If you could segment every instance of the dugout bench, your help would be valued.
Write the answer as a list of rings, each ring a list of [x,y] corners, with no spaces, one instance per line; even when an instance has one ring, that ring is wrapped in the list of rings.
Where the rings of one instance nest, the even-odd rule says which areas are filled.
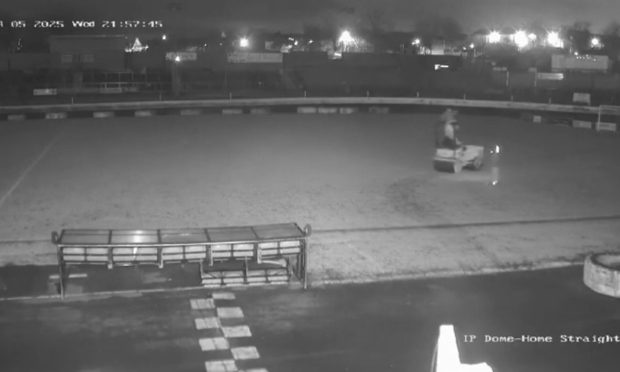
[[[309,224],[302,229],[295,223],[229,227],[174,229],[131,230],[115,229],[64,229],[60,233],[52,232],[52,241],[57,247],[60,295],[64,298],[68,267],[78,265],[104,265],[111,269],[121,266],[156,265],[161,268],[170,263],[199,263],[202,285],[211,287],[231,285],[245,285],[289,282],[292,276],[300,280],[304,290],[307,286],[307,259],[308,239],[311,234],[311,228]]]

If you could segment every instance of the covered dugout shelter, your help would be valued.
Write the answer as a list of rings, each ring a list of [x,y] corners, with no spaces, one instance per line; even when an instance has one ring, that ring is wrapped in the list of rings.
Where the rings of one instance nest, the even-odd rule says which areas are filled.
[[[79,229],[68,229],[52,233],[52,241],[57,247],[60,295],[64,297],[68,266],[76,265],[105,265],[110,269],[120,266],[155,265],[162,269],[167,263],[199,263],[202,282],[204,286],[216,286],[288,282],[293,275],[301,281],[305,289],[307,285],[307,255],[308,239],[311,233],[311,226],[307,224],[303,230],[295,223],[232,227],[139,230]]]

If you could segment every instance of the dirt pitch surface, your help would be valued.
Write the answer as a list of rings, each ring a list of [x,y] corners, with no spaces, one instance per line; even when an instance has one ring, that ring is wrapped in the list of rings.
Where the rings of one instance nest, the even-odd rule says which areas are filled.
[[[50,242],[50,233],[65,228],[124,228],[205,227],[293,222],[312,225],[314,231],[309,252],[309,276],[313,284],[347,281],[367,281],[429,275],[442,275],[555,265],[579,261],[587,252],[620,250],[620,137],[571,128],[531,123],[503,117],[462,115],[462,139],[468,143],[487,146],[501,144],[500,183],[492,187],[490,167],[454,175],[437,173],[432,169],[434,115],[282,115],[125,118],[0,122],[0,265],[55,264],[55,248]]]

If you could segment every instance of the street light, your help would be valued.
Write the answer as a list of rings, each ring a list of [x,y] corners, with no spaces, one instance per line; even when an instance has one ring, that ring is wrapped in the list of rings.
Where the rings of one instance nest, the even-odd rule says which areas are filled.
[[[552,31],[548,33],[547,38],[547,43],[551,46],[555,48],[562,48],[564,47],[564,43],[561,39],[559,33],[555,31]]]
[[[501,34],[497,31],[491,31],[489,35],[488,36],[488,42],[493,44],[494,43],[499,43],[501,40]]]
[[[601,46],[601,42],[599,38],[597,37],[593,37],[591,40],[590,45],[591,43],[591,47],[596,48],[602,47]]]
[[[529,39],[525,31],[521,30],[519,30],[513,35],[514,41],[518,48],[525,48],[528,44],[530,40]]]
[[[239,46],[242,48],[248,48],[249,46],[249,39],[246,37],[241,37],[239,41]]]
[[[354,39],[351,34],[348,30],[344,30],[341,34],[338,40],[338,42],[343,44],[346,46],[347,46],[354,43]]]

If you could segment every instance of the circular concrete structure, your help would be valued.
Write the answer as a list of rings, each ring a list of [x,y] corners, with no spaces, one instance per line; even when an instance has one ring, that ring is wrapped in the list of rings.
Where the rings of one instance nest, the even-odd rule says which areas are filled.
[[[596,292],[610,296],[620,298],[620,253],[601,253],[591,255],[586,258],[584,266],[584,284]]]

